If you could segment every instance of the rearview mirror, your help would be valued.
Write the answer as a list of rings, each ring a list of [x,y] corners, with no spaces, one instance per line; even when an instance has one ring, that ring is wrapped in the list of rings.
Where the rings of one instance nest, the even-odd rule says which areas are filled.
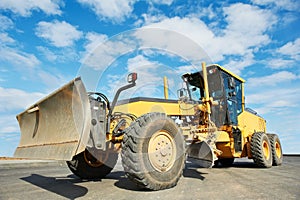
[[[127,78],[127,82],[130,83],[134,83],[137,79],[137,73],[130,73]]]
[[[182,88],[178,90],[177,93],[179,99],[184,98],[186,98],[188,95],[187,89],[183,88]]]

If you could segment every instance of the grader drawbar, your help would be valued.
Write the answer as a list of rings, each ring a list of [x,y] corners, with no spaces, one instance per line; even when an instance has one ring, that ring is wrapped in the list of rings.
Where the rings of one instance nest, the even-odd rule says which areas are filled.
[[[116,164],[120,152],[123,167],[127,177],[141,187],[153,190],[158,190],[170,188],[176,185],[182,175],[187,156],[201,167],[211,167],[215,165],[229,166],[233,163],[235,158],[247,157],[254,160],[259,167],[268,167],[281,165],[283,159],[281,145],[278,135],[266,133],[266,121],[251,109],[245,108],[244,95],[244,80],[219,65],[211,65],[207,67],[203,62],[201,71],[194,73],[187,73],[182,76],[184,87],[178,90],[178,100],[168,100],[168,92],[167,79],[164,77],[165,99],[138,97],[125,100],[118,100],[120,93],[135,86],[138,74],[132,73],[128,75],[128,84],[120,88],[112,101],[100,92],[87,92],[81,79],[77,78],[33,105],[17,116],[21,132],[21,139],[14,156],[20,158],[60,160],[66,161],[69,168],[75,175],[82,179],[100,179],[109,174]]]

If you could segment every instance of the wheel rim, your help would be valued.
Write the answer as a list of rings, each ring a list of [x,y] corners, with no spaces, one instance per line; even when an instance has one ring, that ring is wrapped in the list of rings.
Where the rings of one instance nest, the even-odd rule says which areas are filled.
[[[164,172],[169,170],[174,164],[176,159],[176,147],[174,139],[170,135],[167,131],[161,130],[157,132],[151,137],[151,138],[149,142],[148,149],[148,154],[150,162],[154,169],[160,172]]]
[[[282,153],[281,152],[281,147],[279,143],[277,142],[276,141],[275,146],[276,155],[279,159],[280,158]]]
[[[268,143],[265,141],[263,141],[263,147],[264,157],[268,160],[270,156],[270,151]]]
[[[92,154],[89,150],[85,150],[84,153],[84,159],[86,163],[92,167],[99,167],[103,165],[108,158],[108,153],[103,152],[99,152],[93,151]],[[94,155],[97,155],[97,157],[96,159]]]

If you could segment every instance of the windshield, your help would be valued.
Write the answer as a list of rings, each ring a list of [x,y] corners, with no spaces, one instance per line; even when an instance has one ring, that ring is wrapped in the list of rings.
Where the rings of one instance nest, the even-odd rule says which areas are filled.
[[[218,104],[211,107],[211,120],[217,125],[215,126],[220,126],[226,123],[227,109],[226,98],[224,89],[223,78],[221,73],[217,66],[211,66],[207,67],[208,84],[210,96]],[[201,103],[202,98],[205,96],[204,93],[204,86],[203,73],[201,72],[196,72],[198,73],[187,74],[183,75],[184,81],[186,82],[190,100],[191,100],[195,103]]]
[[[201,72],[195,72],[197,73],[187,74],[182,77],[186,78],[187,84],[187,86],[191,100],[197,101],[201,100],[204,96],[204,86],[203,73]],[[215,99],[219,99],[224,98],[224,93],[222,80],[220,72],[217,68],[216,66],[211,66],[207,68],[208,70],[208,85],[210,94],[209,95]]]

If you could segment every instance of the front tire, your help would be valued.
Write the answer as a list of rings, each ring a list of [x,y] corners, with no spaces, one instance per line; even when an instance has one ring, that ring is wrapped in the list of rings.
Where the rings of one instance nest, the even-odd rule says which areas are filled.
[[[103,178],[110,173],[116,164],[118,157],[118,153],[111,149],[109,149],[106,151],[98,150],[94,148],[92,149],[86,150],[78,154],[73,157],[72,161],[67,161],[67,164],[70,170],[77,176],[82,179],[86,179],[88,180],[95,179],[99,179]]]
[[[149,113],[140,117],[127,128],[124,137],[122,147],[122,162],[126,176],[133,181],[140,187],[152,190],[160,190],[170,188],[175,186],[181,177],[185,163],[185,143],[181,131],[172,119],[161,113]]]
[[[267,135],[265,133],[261,132],[257,132],[252,135],[251,143],[250,148],[251,146],[251,151],[253,158],[255,164],[260,167],[268,168],[272,166],[272,152],[270,142]]]

